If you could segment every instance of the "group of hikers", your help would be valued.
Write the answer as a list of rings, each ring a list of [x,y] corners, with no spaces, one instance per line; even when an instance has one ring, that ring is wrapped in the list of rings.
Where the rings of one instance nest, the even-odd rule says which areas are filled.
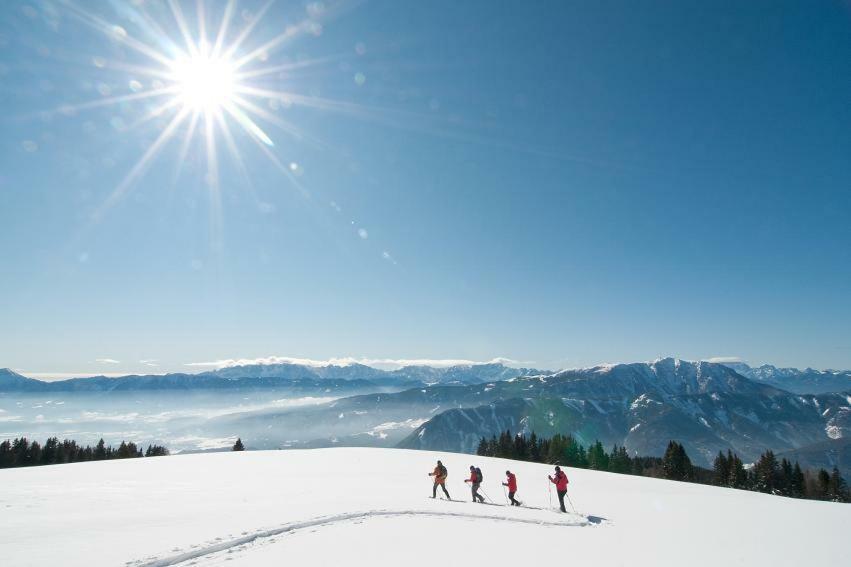
[[[548,476],[549,482],[555,484],[561,512],[567,512],[564,501],[567,491],[568,480],[566,474],[561,470],[560,466],[556,465],[554,474]],[[439,459],[434,469],[429,475],[434,478],[432,498],[437,498],[437,488],[440,487],[448,500],[452,500],[446,487],[446,480],[448,476],[448,470]],[[464,480],[465,483],[469,483],[471,487],[472,502],[485,503],[485,499],[479,492],[484,477],[479,467],[470,465],[470,478]],[[515,498],[518,488],[516,475],[509,470],[505,470],[506,480],[501,485],[507,488],[507,497],[512,506],[520,506],[523,504]]]

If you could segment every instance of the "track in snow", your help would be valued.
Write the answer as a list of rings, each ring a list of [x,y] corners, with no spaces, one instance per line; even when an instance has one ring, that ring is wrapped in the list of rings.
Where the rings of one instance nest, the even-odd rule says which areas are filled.
[[[416,516],[439,517],[454,517],[478,519],[543,526],[564,527],[581,527],[599,523],[580,515],[579,520],[570,522],[541,520],[528,518],[513,518],[499,515],[415,510],[369,510],[371,511],[354,512],[316,518],[300,522],[291,522],[274,528],[256,531],[235,539],[217,543],[168,557],[150,560],[142,560],[129,562],[125,565],[137,567],[168,567],[250,543],[260,539],[320,526],[325,526],[362,518]]]

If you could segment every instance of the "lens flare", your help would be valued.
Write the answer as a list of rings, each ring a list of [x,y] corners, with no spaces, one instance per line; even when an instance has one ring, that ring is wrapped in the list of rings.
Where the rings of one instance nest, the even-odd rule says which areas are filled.
[[[172,79],[179,89],[178,94],[183,104],[195,112],[215,113],[232,104],[236,80],[234,70],[231,62],[223,58],[215,58],[208,55],[199,55],[174,61],[172,68]]]

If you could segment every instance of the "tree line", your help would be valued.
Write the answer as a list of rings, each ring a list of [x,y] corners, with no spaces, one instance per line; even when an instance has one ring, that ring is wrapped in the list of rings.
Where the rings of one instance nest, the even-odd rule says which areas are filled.
[[[790,497],[851,503],[851,492],[836,466],[831,473],[824,469],[803,471],[798,462],[793,463],[784,458],[779,462],[771,450],[764,452],[753,466],[747,467],[733,451],[719,452],[712,469],[698,467],[691,462],[683,445],[673,440],[669,442],[663,457],[651,457],[630,455],[625,447],[616,444],[608,452],[599,440],[586,447],[572,436],[557,434],[550,438],[540,438],[533,432],[528,437],[524,434],[513,435],[508,430],[490,438],[482,437],[477,448],[477,455],[553,464],[558,464],[572,467],[682,481],[776,494]]]
[[[159,445],[148,445],[146,450],[132,442],[122,441],[118,447],[107,446],[102,438],[94,447],[88,445],[84,446],[73,440],[65,440],[61,441],[56,437],[48,438],[43,445],[36,441],[31,442],[25,437],[0,442],[0,468],[6,468],[104,460],[161,456],[169,455],[168,449]]]

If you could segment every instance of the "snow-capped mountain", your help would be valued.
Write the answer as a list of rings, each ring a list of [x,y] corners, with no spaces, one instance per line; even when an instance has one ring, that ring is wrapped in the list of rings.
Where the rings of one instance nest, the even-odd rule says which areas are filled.
[[[38,392],[83,391],[169,390],[256,388],[272,388],[298,384],[326,388],[343,387],[349,390],[359,386],[363,391],[377,391],[383,388],[403,389],[429,384],[473,384],[541,373],[533,369],[515,369],[499,363],[445,367],[411,366],[392,371],[382,370],[359,364],[312,366],[290,363],[231,366],[198,374],[176,373],[161,375],[133,375],[111,378],[100,376],[47,382],[24,377],[7,369],[0,370],[0,391]]]
[[[352,448],[303,451],[257,451],[118,460],[0,470],[0,484],[3,488],[3,527],[0,550],[5,566],[162,566],[177,565],[251,567],[275,565],[348,565],[433,567],[435,563],[449,565],[517,566],[570,564],[608,566],[662,567],[736,565],[841,565],[847,558],[847,533],[851,520],[851,506],[779,497],[753,492],[568,468],[570,513],[561,515],[551,509],[556,498],[548,490],[549,465],[444,453]],[[482,489],[492,500],[492,505],[472,504],[464,480],[467,467],[475,462],[485,474]],[[455,501],[431,500],[431,471],[439,458],[449,470],[447,488]],[[505,507],[502,480],[506,469],[515,472],[524,508]]]
[[[31,388],[35,388],[40,386],[42,382],[24,376],[7,368],[0,368],[0,391],[25,391]]]
[[[239,377],[225,378],[212,373],[192,374],[175,373],[163,375],[131,375],[113,378],[100,376],[52,381],[44,381],[26,378],[20,375],[10,378],[6,375],[0,373],[0,392],[118,392],[141,391],[178,390],[186,391],[197,390],[226,390],[244,388],[283,388],[295,391],[332,390],[342,390],[350,394],[356,391],[374,391],[382,389],[380,384],[365,380],[325,379],[308,376],[302,376],[295,373],[289,376]],[[402,383],[398,386],[409,387],[414,383]]]
[[[719,450],[733,449],[746,459],[755,458],[766,449],[789,450],[848,435],[851,431],[851,398],[847,394],[797,395],[745,378],[724,365],[664,359],[651,363],[614,365],[566,371],[548,376],[518,378],[506,383],[496,383],[486,391],[470,391],[467,400],[479,398],[482,403],[473,405],[463,404],[437,415],[422,425],[401,443],[402,447],[473,452],[481,436],[490,436],[506,429],[547,436],[557,433],[571,433],[587,444],[598,439],[607,445],[616,443],[642,455],[660,455],[670,439],[680,440],[698,463],[708,465]]]
[[[756,367],[752,367],[742,362],[724,363],[740,374],[750,379],[768,384],[796,393],[802,394],[806,393],[815,394],[829,392],[839,392],[851,389],[851,370],[817,370],[810,368],[802,370],[795,368],[780,368],[767,364]]]

